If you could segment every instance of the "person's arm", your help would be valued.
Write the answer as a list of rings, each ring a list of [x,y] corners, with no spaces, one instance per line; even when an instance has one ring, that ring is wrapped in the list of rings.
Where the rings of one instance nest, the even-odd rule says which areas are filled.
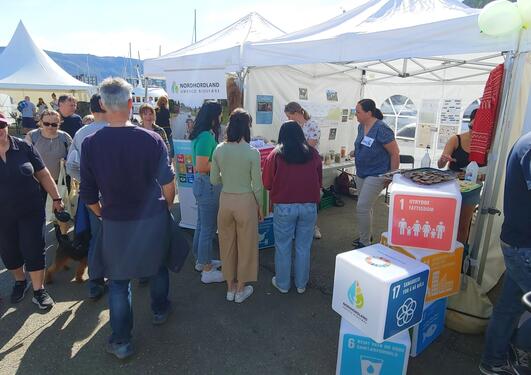
[[[322,162],[318,153],[316,151],[316,163],[317,171],[319,179],[319,186],[322,190],[322,175],[323,177],[322,168]]]
[[[102,207],[100,202],[99,201],[96,203],[87,205],[88,208],[99,218],[101,218],[102,211]]]
[[[195,169],[197,172],[205,174],[210,173],[211,169],[211,164],[209,160],[209,157],[205,156],[198,156],[200,155],[196,156],[196,164]]]
[[[211,167],[210,172],[210,183],[213,185],[217,185],[222,184],[222,180],[220,168],[218,160],[219,150],[217,147],[212,156],[212,162],[210,166]]]
[[[400,160],[399,151],[399,147],[395,139],[392,141],[384,145],[384,147],[390,156],[390,163],[391,171],[395,171],[395,170],[399,169]]]
[[[163,195],[167,203],[169,208],[171,208],[175,199],[176,189],[174,181],[171,182],[162,186],[162,189]]]
[[[34,173],[35,177],[47,193],[49,194],[53,201],[53,211],[61,211],[64,209],[64,205],[62,201],[56,184],[47,168],[44,168]]]
[[[79,164],[80,157],[78,146],[77,148],[78,141],[75,136],[71,144],[68,152],[66,161],[65,165],[67,174],[79,181],[81,180],[80,175],[80,162]]]
[[[197,139],[195,147],[196,157],[195,171],[201,173],[206,174],[210,172],[211,168],[211,163],[210,161],[212,153],[212,144],[210,139],[201,133],[198,137],[201,138]]]
[[[318,141],[317,139],[308,139],[307,142],[310,146],[315,147],[317,145]]]
[[[454,161],[455,163],[455,159],[451,157],[451,156],[456,149],[457,147],[457,136],[453,135],[455,136],[450,137],[444,148],[443,152],[441,156],[437,162],[438,168],[442,169],[446,167],[448,163]]]
[[[83,143],[80,161],[80,176],[81,180],[79,194],[80,199],[92,210],[96,216],[101,217],[101,205],[99,201],[99,187],[92,169],[92,157],[90,147],[90,138],[83,140]]]

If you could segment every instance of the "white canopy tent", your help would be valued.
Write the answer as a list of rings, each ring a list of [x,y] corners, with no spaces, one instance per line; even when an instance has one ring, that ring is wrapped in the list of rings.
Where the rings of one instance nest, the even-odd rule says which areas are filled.
[[[171,70],[224,69],[228,72],[239,72],[243,66],[241,60],[242,48],[244,44],[282,35],[285,33],[259,14],[254,12],[249,14],[223,29],[189,46],[154,59],[149,59],[144,62],[144,75],[151,77],[165,77],[164,72]]]
[[[44,97],[47,102],[51,92],[55,92],[58,96],[63,93],[72,93],[79,97],[85,97],[94,90],[93,86],[84,83],[74,78],[53,61],[43,50],[36,45],[21,20],[9,43],[0,56],[0,93],[9,95],[16,101],[21,100],[26,95],[30,96],[32,100],[36,101],[37,97]]]
[[[489,179],[486,183],[473,246],[473,255],[482,261],[475,271],[479,280],[483,280],[483,289],[488,290],[496,283],[504,269],[497,239],[501,225],[501,218],[486,214],[489,207],[498,207],[501,195],[499,185],[493,182],[503,180],[504,165],[509,147],[521,133],[523,115],[528,105],[527,95],[523,98],[521,92],[528,92],[531,81],[521,80],[529,66],[526,55],[531,46],[531,31],[523,31],[501,37],[492,37],[481,34],[477,25],[479,10],[470,8],[455,0],[369,0],[333,19],[297,32],[264,41],[247,42],[239,47],[239,58],[230,60],[225,66],[219,59],[215,63],[229,71],[241,72],[245,78],[244,97],[245,108],[254,114],[257,108],[257,95],[275,94],[274,109],[298,97],[297,88],[313,84],[319,91],[332,84],[350,85],[350,106],[361,97],[372,97],[380,104],[391,94],[397,93],[412,96],[419,102],[424,99],[461,98],[465,105],[480,97],[488,74],[497,63],[506,62],[506,82],[499,126],[489,162]],[[193,69],[199,72],[213,66],[199,54],[192,64],[189,56],[173,60],[160,58],[146,62],[145,70],[151,74],[177,69]],[[272,137],[277,128],[254,125],[253,132]],[[515,100],[519,100],[524,107],[515,107]]]

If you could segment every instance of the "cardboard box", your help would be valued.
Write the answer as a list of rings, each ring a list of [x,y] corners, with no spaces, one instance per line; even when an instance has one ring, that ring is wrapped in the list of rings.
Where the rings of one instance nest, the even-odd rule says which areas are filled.
[[[415,357],[425,350],[437,338],[441,335],[444,330],[447,301],[447,297],[425,305],[422,320],[418,325],[410,329],[411,337],[411,356]]]
[[[273,217],[272,216],[265,218],[263,222],[259,223],[258,227],[259,241],[259,249],[262,249],[272,247],[275,245],[273,225]]]
[[[456,246],[456,241],[461,205],[461,194],[456,180],[429,186],[417,184],[398,174],[394,177],[390,190],[390,203],[388,227],[389,243],[394,246],[408,247],[451,252]]]
[[[356,374],[365,375],[405,375],[407,372],[408,359],[411,345],[409,334],[405,331],[382,343],[377,343],[373,340],[367,337],[360,331],[348,323],[346,320],[342,319],[339,337],[338,356],[336,370],[336,375],[352,375]]]
[[[376,342],[382,342],[420,322],[422,315],[427,285],[429,270],[428,266],[384,246],[379,243],[371,246],[356,250],[338,254],[336,260],[332,307],[337,312],[346,320]]]
[[[389,246],[394,250],[428,265],[430,268],[430,273],[428,281],[428,288],[426,296],[426,302],[428,302],[456,294],[460,291],[460,286],[462,262],[464,247],[461,243],[457,242],[453,252],[442,252],[430,250],[425,250],[396,246]],[[381,243],[388,247],[388,235],[385,231],[381,237]]]

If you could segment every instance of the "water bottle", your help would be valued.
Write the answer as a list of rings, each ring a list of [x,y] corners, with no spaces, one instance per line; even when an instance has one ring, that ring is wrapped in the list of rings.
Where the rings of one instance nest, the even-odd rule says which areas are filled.
[[[426,152],[421,161],[421,168],[429,168],[431,165],[431,159],[429,153],[430,148],[429,144],[426,148]]]
[[[479,169],[477,162],[473,161],[468,164],[468,165],[466,169],[465,176],[465,180],[473,183],[477,183],[477,180]]]

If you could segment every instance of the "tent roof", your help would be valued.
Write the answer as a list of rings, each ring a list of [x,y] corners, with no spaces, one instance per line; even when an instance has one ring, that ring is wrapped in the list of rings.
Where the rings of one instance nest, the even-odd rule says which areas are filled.
[[[368,0],[351,10],[323,23],[286,35],[265,41],[250,43],[244,48],[244,61],[247,66],[259,66],[314,63],[319,62],[359,62],[478,53],[507,51],[516,49],[518,41],[517,33],[500,37],[491,37],[480,33],[477,23],[479,10],[470,8],[456,0]]]
[[[241,67],[241,46],[247,43],[277,37],[285,33],[256,12],[249,14],[223,29],[189,46],[154,59],[149,59],[144,62],[144,72],[146,76],[162,76],[165,70],[182,70],[227,68],[237,70]]]
[[[0,56],[0,89],[22,89],[45,90],[89,90],[93,87],[74,78],[53,61],[44,51],[35,44],[21,20],[8,45]]]

